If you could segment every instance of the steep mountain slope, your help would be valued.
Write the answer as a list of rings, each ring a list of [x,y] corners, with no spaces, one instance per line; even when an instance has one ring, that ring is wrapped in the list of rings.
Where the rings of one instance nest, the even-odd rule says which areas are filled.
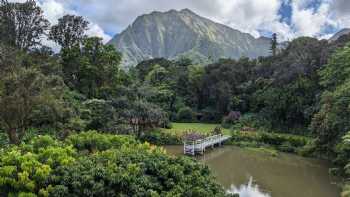
[[[150,14],[139,16],[134,23],[121,33],[115,36],[109,43],[116,46],[118,50],[123,53],[123,65],[127,67],[134,65],[142,60],[159,57],[174,59],[184,56],[188,57],[198,62],[218,59],[222,57],[238,58],[242,56],[251,57],[265,56],[269,54],[270,43],[270,39],[263,37],[256,39],[249,34],[238,31],[224,25],[216,23],[210,20],[197,15],[190,10],[186,9],[179,11],[171,10],[167,12],[153,12]]]
[[[332,36],[332,37],[328,40],[332,42],[337,40],[338,39],[342,36],[345,35],[350,34],[350,28],[345,28],[341,30]]]

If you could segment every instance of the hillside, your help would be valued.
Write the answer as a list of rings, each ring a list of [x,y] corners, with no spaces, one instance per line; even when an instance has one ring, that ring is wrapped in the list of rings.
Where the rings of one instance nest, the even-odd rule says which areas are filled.
[[[332,36],[329,40],[329,41],[333,42],[339,39],[341,36],[350,34],[350,28],[345,28],[341,30]]]
[[[260,56],[265,56],[269,54],[270,43],[270,39],[263,37],[256,39],[249,34],[241,32],[224,25],[216,23],[200,16],[188,9],[179,11],[173,10],[166,12],[154,12],[140,16],[129,27],[119,34],[118,34],[108,43],[117,47],[117,49],[123,53],[123,66],[131,66],[143,60],[159,57],[163,57],[169,59],[175,59],[184,56],[196,61],[201,61],[216,60],[223,57],[236,59],[243,56],[254,58]]]

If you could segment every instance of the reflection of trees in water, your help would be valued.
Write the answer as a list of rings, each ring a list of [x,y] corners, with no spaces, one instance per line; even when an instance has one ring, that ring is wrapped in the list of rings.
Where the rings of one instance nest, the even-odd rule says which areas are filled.
[[[240,189],[249,194],[249,192],[263,192],[270,191],[268,197],[272,195],[287,196],[294,196],[293,190],[300,196],[314,196],[311,194],[318,194],[318,196],[335,196],[330,194],[337,193],[337,189],[331,186],[326,163],[320,160],[305,158],[294,155],[281,153],[276,157],[272,156],[268,153],[262,151],[258,151],[228,146],[221,148],[216,148],[212,150],[208,150],[205,155],[196,158],[206,164],[211,168],[218,179],[226,188],[232,188],[230,184],[235,184],[236,190]],[[244,188],[243,186],[250,186],[246,184],[251,177],[255,177],[251,187]],[[248,197],[261,197],[258,195],[240,195]],[[302,188],[303,191],[295,191],[296,188]],[[259,184],[258,190],[253,186]]]
[[[227,152],[231,150],[231,149],[226,148],[222,148],[218,147],[219,148],[207,148],[205,153],[201,156],[198,157],[199,160],[204,162],[213,160]]]
[[[227,192],[231,194],[239,194],[240,197],[271,197],[268,193],[264,193],[264,192],[260,190],[258,185],[253,183],[253,177],[251,177],[250,176],[249,181],[247,184],[243,184],[238,187],[234,186],[236,185],[231,185],[231,187]]]

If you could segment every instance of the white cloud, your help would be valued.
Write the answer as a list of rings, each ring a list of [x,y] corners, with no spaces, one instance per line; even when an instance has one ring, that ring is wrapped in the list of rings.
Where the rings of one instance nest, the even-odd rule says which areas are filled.
[[[335,24],[333,24],[339,28],[341,28],[350,27],[350,4],[349,0],[332,0],[330,3],[331,17],[332,15]]]
[[[320,40],[325,39],[327,40],[333,36],[335,34],[326,34],[322,35],[318,37]]]
[[[40,7],[44,10],[44,14],[46,18],[50,21],[51,24],[55,24],[57,23],[57,19],[70,12],[70,11],[65,9],[63,5],[59,3],[54,0],[47,0],[40,3],[39,2]]]
[[[102,4],[100,0],[77,0],[70,4],[63,0],[60,1],[63,2],[72,7],[79,5],[78,11],[91,19],[105,30],[109,32],[118,32],[122,30],[132,23],[136,18],[137,16],[155,11],[167,11],[171,9],[181,10],[180,9],[188,8],[200,15],[210,19],[230,26],[241,31],[249,33],[256,37],[260,36],[259,30],[270,32],[270,31],[277,32],[284,39],[291,38],[292,36],[289,26],[285,23],[280,21],[281,17],[278,12],[281,5],[284,0],[217,0],[179,0],[175,1],[153,0],[105,0]]]
[[[250,33],[256,37],[259,37],[260,35],[258,30],[262,30],[273,31],[280,34],[285,32],[287,26],[280,21],[281,18],[278,14],[278,12],[282,2],[278,0],[259,1],[253,0],[236,1],[234,0],[228,1],[220,0],[220,6],[223,10],[218,18],[219,21],[224,23],[236,29],[246,32]]]
[[[295,36],[314,36],[320,39],[325,39],[331,37],[334,33],[329,33],[329,29],[338,31],[337,30],[350,27],[350,5],[349,0],[323,0],[317,3],[317,1],[313,0],[292,0],[291,4],[293,12],[292,15],[292,28],[295,33]]]
[[[323,3],[316,9],[307,5],[309,5],[307,0],[296,0],[292,2],[292,15],[291,19],[294,29],[295,33],[296,31],[296,36],[318,36],[326,25],[329,24],[329,4],[327,3]]]
[[[79,13],[77,12],[70,6],[73,1],[65,0],[39,0],[41,1],[37,1],[39,6],[41,7],[44,12],[44,15],[49,21],[52,25],[57,24],[59,18],[67,14],[81,15],[85,15],[83,13]],[[107,34],[104,31],[98,24],[93,22],[87,16],[87,20],[90,22],[89,26],[89,30],[87,31],[87,35],[92,36],[97,36],[102,38],[104,43],[108,42],[109,41],[111,37]],[[43,44],[52,48],[57,52],[58,48],[57,44],[56,44],[51,41],[47,40],[44,37],[43,42]],[[10,0],[10,2],[25,2],[25,0]]]
[[[105,31],[111,34],[118,33],[124,29],[134,21],[137,16],[155,11],[167,11],[171,9],[178,10],[188,8],[200,15],[221,23],[225,24],[241,31],[249,33],[256,37],[260,36],[260,32],[276,32],[280,40],[289,40],[298,36],[314,36],[323,38],[330,35],[329,28],[337,30],[346,27],[350,27],[350,5],[349,0],[214,0],[178,0],[174,1],[166,0],[79,0],[39,0],[45,14],[52,24],[56,23],[57,19],[67,13],[82,15],[90,21],[90,30],[87,34],[102,37],[105,42],[111,37]],[[283,4],[289,4],[292,10],[290,24],[282,20],[279,10]],[[22,0],[12,0],[15,1],[24,1]]]
[[[89,26],[89,30],[87,31],[87,35],[92,36],[96,36],[101,37],[104,43],[107,43],[111,38],[112,37],[104,33],[104,31],[101,27],[96,24],[90,24]]]

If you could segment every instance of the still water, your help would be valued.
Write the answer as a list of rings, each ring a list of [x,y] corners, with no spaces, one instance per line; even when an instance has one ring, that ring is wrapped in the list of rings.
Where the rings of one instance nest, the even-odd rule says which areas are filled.
[[[340,189],[335,183],[340,181],[329,175],[328,170],[330,166],[326,161],[301,157],[296,155],[280,153],[276,157],[264,152],[246,149],[230,146],[226,146],[211,150],[206,152],[204,156],[197,157],[198,160],[208,165],[218,180],[225,188],[228,192],[235,193],[239,193],[241,197],[338,197],[340,193]],[[168,153],[172,155],[182,155],[183,146],[164,146]]]

